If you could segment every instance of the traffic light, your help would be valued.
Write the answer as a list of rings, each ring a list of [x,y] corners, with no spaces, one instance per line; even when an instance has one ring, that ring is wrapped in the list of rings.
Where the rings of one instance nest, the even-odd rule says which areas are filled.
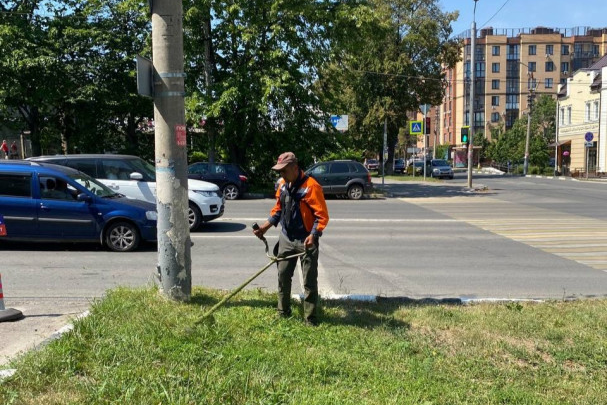
[[[470,142],[469,129],[471,127],[467,126],[463,126],[461,129],[461,143],[463,144],[467,144]]]

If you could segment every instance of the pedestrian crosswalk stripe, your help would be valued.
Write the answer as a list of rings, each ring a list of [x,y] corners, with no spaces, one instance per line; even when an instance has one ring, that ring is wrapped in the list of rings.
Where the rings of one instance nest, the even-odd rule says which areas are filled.
[[[600,220],[529,206],[514,206],[512,202],[503,201],[487,196],[458,197],[402,198],[400,200],[423,207],[490,232],[558,256],[600,270],[607,271],[607,221]]]

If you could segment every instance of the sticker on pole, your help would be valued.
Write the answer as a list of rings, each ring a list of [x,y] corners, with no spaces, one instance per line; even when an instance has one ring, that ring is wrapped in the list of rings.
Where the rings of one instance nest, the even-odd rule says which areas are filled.
[[[7,235],[5,221],[4,223],[4,218],[0,213],[0,236],[5,236]]]
[[[176,124],[175,127],[175,132],[176,142],[177,146],[186,146],[187,144],[186,131],[186,126],[184,125]]]

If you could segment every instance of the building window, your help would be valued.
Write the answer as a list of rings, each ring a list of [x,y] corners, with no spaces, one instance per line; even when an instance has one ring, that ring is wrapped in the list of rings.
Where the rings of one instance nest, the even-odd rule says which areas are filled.
[[[529,45],[528,48],[528,55],[536,55],[537,46],[535,45]]]
[[[492,89],[499,89],[500,87],[500,80],[495,79],[493,80],[492,81]]]
[[[499,56],[500,54],[500,46],[493,46],[492,49],[492,55],[495,56]]]
[[[593,44],[592,48],[593,50],[593,57],[598,57],[599,55],[599,45],[597,44]]]
[[[546,55],[553,55],[554,53],[554,46],[552,45],[546,45]]]
[[[537,87],[537,79],[533,78],[529,78],[528,81],[528,89],[536,89]]]
[[[551,61],[547,61],[549,62],[545,62],[545,72],[550,72],[554,71],[554,63]]]
[[[594,101],[593,106],[594,104],[594,120],[598,120],[599,118],[599,101]]]
[[[506,95],[506,109],[518,109],[519,107],[519,98],[517,94],[508,94],[510,95]]]
[[[492,73],[499,73],[500,71],[500,63],[492,63]]]
[[[564,74],[568,74],[569,72],[569,62],[562,62],[561,65],[561,72]]]
[[[591,118],[591,106],[590,102],[586,102],[588,103],[585,103],[585,122],[589,122]]]
[[[552,88],[553,86],[553,79],[551,78],[546,78],[545,81],[545,85],[544,83],[545,88]]]
[[[528,71],[531,72],[536,72],[536,62],[529,62],[528,67]]]
[[[569,55],[569,45],[561,45],[561,54],[564,55]]]
[[[498,122],[500,118],[500,114],[497,112],[495,112],[491,114],[491,122]]]
[[[570,105],[568,108],[567,106],[567,124],[571,124],[571,119],[572,109]]]
[[[492,96],[491,101],[491,105],[494,106],[499,106],[499,102],[500,98],[499,96]]]
[[[479,63],[475,63],[476,68],[475,73],[475,77],[478,78],[484,78],[485,76],[485,63],[483,62],[477,62]]]
[[[507,61],[508,60],[519,60],[520,58],[520,56],[519,45],[508,45]]]
[[[474,125],[477,127],[484,126],[485,122],[484,112],[475,112],[474,115]]]
[[[520,80],[516,79],[507,79],[506,84],[506,93],[511,94],[515,94],[519,93]]]
[[[567,80],[566,78],[561,78],[559,83],[564,85],[565,83],[566,85]]]
[[[563,125],[565,124],[565,110],[566,109],[562,108],[560,110],[560,124]]]

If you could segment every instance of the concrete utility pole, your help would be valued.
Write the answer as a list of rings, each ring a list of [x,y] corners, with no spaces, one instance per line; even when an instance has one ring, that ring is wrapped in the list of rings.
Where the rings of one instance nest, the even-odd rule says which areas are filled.
[[[472,177],[473,155],[473,144],[475,129],[474,99],[475,93],[475,56],[476,34],[476,27],[475,18],[476,4],[478,0],[474,0],[474,4],[473,21],[471,25],[471,56],[470,69],[471,73],[470,84],[470,122],[468,150],[468,179],[467,184],[468,188],[472,188]]]
[[[162,292],[171,299],[182,301],[189,301],[191,294],[191,247],[188,216],[187,146],[185,122],[183,42],[182,5],[181,0],[154,0],[152,8],[152,33],[154,80],[155,155],[158,222],[157,226],[158,244],[158,271]]]

